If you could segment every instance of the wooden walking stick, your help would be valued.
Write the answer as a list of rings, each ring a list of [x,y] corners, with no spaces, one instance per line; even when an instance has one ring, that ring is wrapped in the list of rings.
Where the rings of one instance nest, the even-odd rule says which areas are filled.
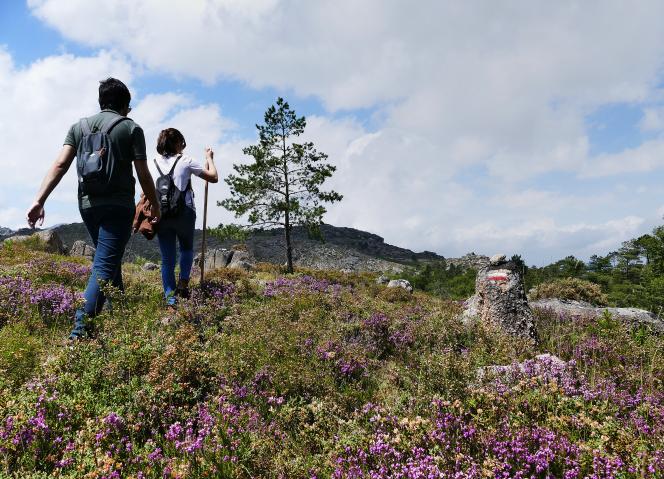
[[[205,262],[206,242],[207,211],[208,195],[208,181],[205,182],[204,199],[203,227],[202,238],[201,263],[200,266],[200,284],[202,285],[204,281]]]

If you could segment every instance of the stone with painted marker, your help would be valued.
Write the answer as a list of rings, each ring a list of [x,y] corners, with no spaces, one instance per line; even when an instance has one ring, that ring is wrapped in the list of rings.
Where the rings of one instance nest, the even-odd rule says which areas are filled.
[[[480,321],[497,325],[510,334],[532,340],[536,340],[536,334],[533,315],[527,300],[521,276],[516,264],[510,261],[505,261],[505,255],[495,255],[491,260],[490,264],[478,271],[476,282],[476,294],[466,302],[466,307],[461,317],[465,323],[477,317]]]
[[[493,270],[487,274],[487,278],[489,281],[500,282],[507,282],[509,279],[511,274],[510,270],[504,269]]]

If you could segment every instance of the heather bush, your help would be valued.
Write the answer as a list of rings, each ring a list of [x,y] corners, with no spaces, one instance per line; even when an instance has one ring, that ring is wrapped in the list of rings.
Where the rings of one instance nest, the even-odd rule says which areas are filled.
[[[242,279],[247,279],[250,277],[248,272],[242,269],[238,268],[220,268],[206,273],[206,279],[209,281],[220,281],[235,282]]]
[[[44,325],[50,325],[60,321],[66,321],[81,304],[81,296],[69,287],[58,284],[39,285],[28,279],[18,276],[4,275],[0,272],[0,325],[21,321],[33,328],[38,328]]]
[[[403,288],[398,287],[394,288],[385,288],[379,292],[378,297],[383,300],[389,302],[410,302],[413,298],[412,293]]]
[[[533,300],[550,298],[583,301],[600,306],[608,305],[608,298],[602,291],[599,285],[588,281],[576,278],[564,278],[545,283],[540,284],[529,293],[529,298]]]
[[[114,307],[96,318],[96,339],[62,347],[73,312],[56,313],[59,301],[38,304],[53,291],[77,291],[74,277],[53,278],[51,272],[68,266],[69,260],[35,251],[22,253],[22,262],[3,266],[0,297],[0,477],[181,478],[391,478],[458,477],[655,478],[664,476],[664,337],[626,326],[609,315],[596,319],[536,313],[540,344],[524,343],[487,324],[459,322],[460,305],[419,292],[406,301],[389,301],[377,294],[376,284],[363,275],[308,271],[285,277],[269,267],[255,273],[222,271],[210,274],[205,285],[193,284],[190,298],[181,301],[175,313],[164,309],[158,275],[127,264],[124,294],[110,290]],[[26,301],[15,291],[30,291],[36,302]]]
[[[259,262],[254,265],[254,271],[258,273],[265,273],[272,277],[277,275],[286,273],[286,268],[281,265],[273,263]]]

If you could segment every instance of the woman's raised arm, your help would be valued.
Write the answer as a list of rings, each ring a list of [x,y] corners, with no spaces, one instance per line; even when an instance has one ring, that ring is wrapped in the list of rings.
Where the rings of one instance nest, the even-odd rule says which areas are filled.
[[[201,172],[200,177],[205,180],[211,183],[218,183],[218,173],[215,165],[213,159],[214,154],[213,150],[208,146],[205,151],[206,157],[205,169]]]

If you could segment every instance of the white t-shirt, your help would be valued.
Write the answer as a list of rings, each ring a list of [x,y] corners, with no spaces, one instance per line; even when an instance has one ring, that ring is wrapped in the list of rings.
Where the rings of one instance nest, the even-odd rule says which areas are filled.
[[[174,185],[181,191],[185,190],[193,174],[199,177],[204,170],[203,165],[196,160],[186,155],[182,155],[177,163],[173,172],[173,177]],[[167,156],[160,156],[156,157],[156,163],[163,174],[168,174],[179,155]],[[195,210],[193,194],[193,190],[191,189],[186,193],[185,200],[185,204]]]

